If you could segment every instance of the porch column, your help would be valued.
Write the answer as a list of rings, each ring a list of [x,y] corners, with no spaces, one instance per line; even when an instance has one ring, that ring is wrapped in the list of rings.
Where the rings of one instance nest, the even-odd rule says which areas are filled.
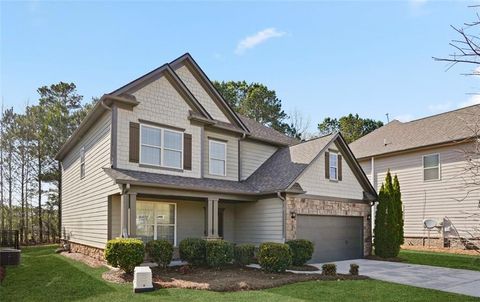
[[[122,238],[126,238],[135,236],[136,228],[136,193],[121,194],[121,211],[120,224],[121,226],[120,235]]]
[[[214,198],[210,197],[208,198],[207,213],[207,238],[218,238],[218,198]]]
[[[130,208],[129,215],[130,215],[129,220],[128,228],[129,233],[129,237],[136,237],[136,197],[137,193],[129,193],[130,196],[129,201],[129,210]]]
[[[122,194],[121,197],[121,205],[120,226],[121,226],[120,233],[120,237],[124,238],[128,238],[128,219],[129,199],[129,194]]]

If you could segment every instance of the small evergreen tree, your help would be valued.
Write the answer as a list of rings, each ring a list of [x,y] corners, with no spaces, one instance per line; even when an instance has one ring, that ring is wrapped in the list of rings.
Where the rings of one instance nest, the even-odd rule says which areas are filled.
[[[385,180],[380,189],[376,214],[374,231],[375,237],[374,243],[376,256],[377,255],[383,258],[389,258],[398,256],[401,244],[403,244],[403,217],[399,182],[396,176],[393,181],[390,172],[388,170]]]

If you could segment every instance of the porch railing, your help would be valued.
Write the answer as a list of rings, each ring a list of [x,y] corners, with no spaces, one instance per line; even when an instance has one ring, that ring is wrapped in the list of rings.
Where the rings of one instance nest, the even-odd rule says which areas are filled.
[[[19,249],[19,230],[0,230],[0,247],[8,247],[12,248]]]

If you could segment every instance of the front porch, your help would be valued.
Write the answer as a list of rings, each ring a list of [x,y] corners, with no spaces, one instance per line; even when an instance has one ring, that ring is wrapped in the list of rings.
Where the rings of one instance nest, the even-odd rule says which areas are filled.
[[[281,199],[274,197],[268,197],[260,199],[247,196],[225,195],[208,195],[197,192],[176,191],[172,190],[133,187],[122,195],[109,195],[108,220],[108,239],[119,237],[131,237],[141,239],[145,242],[156,239],[162,239],[170,241],[176,248],[183,239],[191,237],[210,239],[222,239],[235,243],[250,243],[258,245],[262,242],[268,241],[283,242],[285,237],[284,220],[284,205]]]

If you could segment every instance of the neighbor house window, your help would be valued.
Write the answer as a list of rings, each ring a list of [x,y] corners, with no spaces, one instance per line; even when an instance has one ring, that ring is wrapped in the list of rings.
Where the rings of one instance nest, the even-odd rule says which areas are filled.
[[[331,180],[338,180],[338,154],[331,152],[329,154],[329,175]]]
[[[142,124],[140,128],[141,129],[140,142],[140,163],[149,165],[180,169],[182,167],[183,153],[183,132]]]
[[[136,209],[136,236],[145,242],[145,243],[152,240],[164,240],[169,241],[172,245],[176,246],[176,203],[159,202],[143,201],[137,200]]]
[[[424,181],[435,180],[439,180],[440,178],[440,159],[439,154],[433,154],[429,155],[424,155],[423,158],[423,169]]]
[[[227,143],[214,140],[209,140],[209,174],[214,175],[226,176],[226,149]]]
[[[80,177],[83,178],[85,177],[85,149],[83,146],[80,151]]]

